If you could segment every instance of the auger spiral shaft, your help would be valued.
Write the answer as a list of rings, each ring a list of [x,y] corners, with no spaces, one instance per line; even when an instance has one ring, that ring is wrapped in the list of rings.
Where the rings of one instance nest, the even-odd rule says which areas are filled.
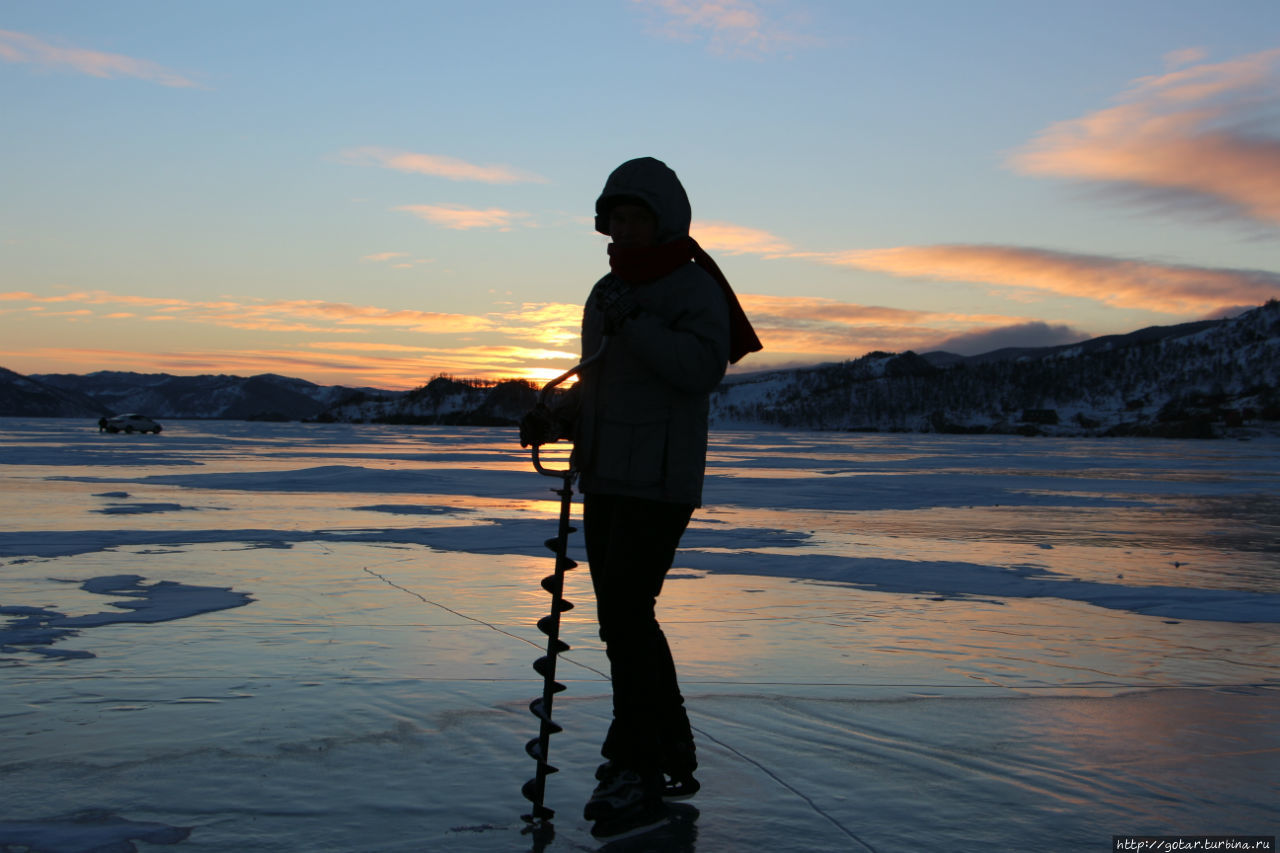
[[[555,571],[542,579],[541,586],[552,595],[550,613],[538,620],[537,626],[547,636],[546,653],[533,663],[533,668],[544,678],[542,695],[530,703],[530,711],[539,721],[539,734],[526,743],[526,753],[537,762],[536,775],[522,786],[522,793],[532,804],[531,812],[522,816],[533,832],[548,830],[555,811],[544,804],[546,781],[548,775],[558,770],[548,762],[550,736],[563,730],[552,719],[554,695],[567,689],[556,678],[557,656],[571,647],[559,638],[561,614],[571,609],[574,605],[563,597],[565,572],[576,567],[577,563],[567,556],[569,534],[577,530],[570,524],[573,484],[578,472],[571,466],[564,469],[550,469],[543,466],[539,458],[539,447],[535,443],[532,453],[534,469],[541,475],[561,478],[560,488],[551,490],[560,497],[558,534],[544,543],[555,555]],[[584,368],[602,355],[608,342],[606,337],[597,352],[545,385],[539,394],[538,405],[545,406],[552,389]]]
[[[533,803],[532,812],[524,817],[529,822],[549,821],[555,812],[544,804],[546,777],[558,769],[548,763],[549,737],[563,729],[552,721],[553,698],[556,693],[565,690],[565,686],[555,680],[558,654],[569,650],[571,646],[559,639],[560,615],[574,606],[563,595],[565,572],[578,564],[566,555],[568,535],[576,529],[570,525],[570,511],[572,492],[572,477],[566,473],[562,487],[553,491],[561,496],[561,504],[558,535],[544,543],[556,554],[555,571],[542,579],[541,586],[552,594],[550,613],[538,621],[537,626],[547,637],[546,653],[533,663],[534,670],[544,677],[543,694],[530,703],[530,712],[540,720],[538,736],[528,741],[526,751],[537,763],[536,776],[523,785],[522,794]]]

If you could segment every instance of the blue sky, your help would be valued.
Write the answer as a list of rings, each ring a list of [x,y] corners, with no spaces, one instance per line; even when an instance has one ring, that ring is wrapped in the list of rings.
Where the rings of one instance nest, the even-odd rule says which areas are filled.
[[[8,2],[0,11],[0,152],[6,165],[0,203],[0,365],[24,374],[115,369],[179,373],[282,373],[324,383],[411,388],[437,375],[546,377],[573,363],[582,299],[606,268],[605,238],[591,231],[592,204],[610,169],[632,156],[658,156],[678,171],[693,200],[695,237],[721,262],[766,345],[739,369],[855,358],[871,350],[986,350],[1000,345],[1053,343],[1224,314],[1280,296],[1280,3],[1268,2],[770,2],[766,0],[602,0],[558,3]]]

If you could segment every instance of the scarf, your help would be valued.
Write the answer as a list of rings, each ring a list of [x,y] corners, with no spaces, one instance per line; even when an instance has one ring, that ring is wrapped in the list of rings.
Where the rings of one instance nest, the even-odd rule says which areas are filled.
[[[608,245],[611,269],[614,275],[633,286],[647,283],[671,273],[690,260],[710,274],[720,287],[728,303],[730,318],[730,363],[735,363],[749,353],[762,350],[763,346],[728,281],[715,262],[692,237],[684,237],[673,241],[654,246],[624,247],[612,243]]]

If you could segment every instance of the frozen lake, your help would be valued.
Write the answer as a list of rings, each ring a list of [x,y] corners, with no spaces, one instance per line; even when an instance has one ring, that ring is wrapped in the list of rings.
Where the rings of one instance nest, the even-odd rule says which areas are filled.
[[[850,851],[1106,850],[1113,834],[1277,834],[1280,793],[1280,440],[1193,442],[777,432],[714,432],[706,494],[659,603],[699,740],[701,791],[659,837],[601,846],[581,817],[609,712],[609,686],[585,568],[569,574],[561,681],[547,803],[558,812],[549,850]],[[520,787],[535,771],[522,746],[537,730],[526,705],[542,688],[530,665],[545,641],[534,625],[549,602],[538,582],[553,566],[542,540],[555,534],[555,481],[534,475],[511,430],[175,421],[159,436],[105,435],[85,421],[0,421],[0,850],[501,851],[541,849],[522,829]]]

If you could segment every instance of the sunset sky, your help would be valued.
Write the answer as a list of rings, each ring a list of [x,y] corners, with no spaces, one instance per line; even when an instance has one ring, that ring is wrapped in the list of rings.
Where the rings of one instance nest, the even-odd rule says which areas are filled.
[[[575,362],[582,300],[606,267],[605,238],[591,229],[593,203],[611,169],[633,156],[658,156],[678,172],[692,199],[695,237],[721,263],[766,346],[736,369],[848,360],[873,350],[981,352],[1009,345],[1045,345],[1222,315],[1280,297],[1280,3],[1275,0],[869,1],[851,0],[638,0],[394,2],[170,2],[6,0],[0,17],[0,365],[23,374],[60,372],[277,373],[323,383],[411,389],[435,376],[547,378]]]

